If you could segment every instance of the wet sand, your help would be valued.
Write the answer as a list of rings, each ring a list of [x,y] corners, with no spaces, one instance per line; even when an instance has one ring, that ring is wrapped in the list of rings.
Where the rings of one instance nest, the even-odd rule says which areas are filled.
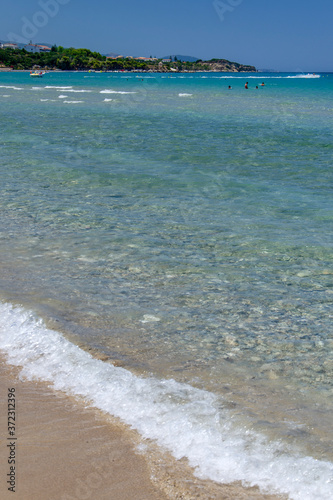
[[[143,447],[140,438],[136,432],[129,429],[116,420],[93,408],[87,408],[83,401],[79,401],[49,387],[46,383],[20,381],[18,377],[19,370],[14,367],[8,367],[0,357],[0,381],[1,387],[0,410],[1,447],[0,458],[0,498],[4,500],[8,498],[19,500],[83,500],[87,499],[102,500],[176,500],[209,499],[266,500],[277,498],[270,495],[263,495],[255,488],[246,489],[239,485],[220,485],[210,481],[199,480],[193,476],[192,470],[185,461],[176,461],[166,453],[162,453],[153,443],[145,443]],[[8,413],[7,388],[15,388],[16,403],[15,440],[9,437],[7,429]],[[7,475],[10,471],[8,460],[11,448],[8,444],[12,444],[15,461],[15,493],[8,491]],[[143,451],[139,453],[140,444]]]
[[[7,368],[1,364],[1,459],[0,464],[1,488],[0,499],[14,498],[18,500],[81,500],[91,498],[104,500],[134,500],[162,500],[166,498],[150,480],[150,474],[144,458],[134,453],[134,447],[128,435],[115,424],[109,423],[102,414],[81,404],[59,392],[55,392],[44,383],[18,382],[16,369]],[[9,470],[7,440],[7,387],[14,387],[16,396],[16,481],[15,494],[8,490],[4,480]]]

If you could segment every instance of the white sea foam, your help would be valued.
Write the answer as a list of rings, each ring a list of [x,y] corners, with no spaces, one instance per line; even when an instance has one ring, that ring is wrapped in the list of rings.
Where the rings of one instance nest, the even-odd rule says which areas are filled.
[[[61,98],[66,98],[69,96],[65,95],[60,95],[58,96],[59,100]]]
[[[106,98],[105,97],[104,102],[109,102],[114,100],[112,99],[110,99]]]
[[[70,89],[66,88],[66,92],[81,93],[89,93],[93,91],[90,90],[79,90],[68,88]],[[63,90],[64,89],[59,89],[57,90],[58,92]]]
[[[23,88],[18,87],[14,86],[10,86],[0,85],[0,88],[10,89],[17,90],[23,90]]]
[[[141,323],[145,323],[158,322],[160,321],[160,318],[153,315],[147,314],[146,313],[141,321],[140,319]]]
[[[257,75],[236,75],[238,76],[230,75],[217,76],[215,77],[213,76],[209,78],[228,79],[247,79],[245,80],[254,79],[264,80],[271,79],[288,79],[293,78],[291,79],[308,78],[321,78],[321,75],[315,74],[308,74],[286,75],[266,75],[261,74]]]
[[[71,86],[46,86],[43,88],[50,89],[70,89],[73,87]]]
[[[90,404],[118,417],[141,433],[144,438],[154,439],[161,446],[169,450],[176,459],[187,458],[199,477],[226,483],[241,480],[245,486],[258,485],[262,490],[287,494],[292,500],[328,500],[333,498],[333,464],[297,454],[275,442],[270,442],[262,435],[244,428],[236,428],[223,404],[213,393],[171,380],[137,377],[127,370],[98,360],[65,339],[60,333],[47,329],[41,321],[22,309],[0,303],[0,346],[10,364],[22,367],[20,376],[29,380],[40,379],[49,382],[57,389],[84,398]]]
[[[179,93],[179,95],[178,93],[179,97],[188,97],[193,96],[193,94],[187,93]]]
[[[301,74],[297,75],[291,75],[286,78],[320,78],[321,76],[322,75],[314,74]]]
[[[85,101],[72,100],[70,101],[64,100],[63,103],[73,104],[82,103]]]
[[[127,91],[118,91],[106,89],[99,92],[102,94],[134,94],[137,92]]]

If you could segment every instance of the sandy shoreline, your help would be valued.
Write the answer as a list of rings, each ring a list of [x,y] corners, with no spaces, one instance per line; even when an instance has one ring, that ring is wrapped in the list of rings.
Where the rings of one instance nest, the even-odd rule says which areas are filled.
[[[1,367],[1,459],[0,464],[1,486],[0,499],[14,498],[21,500],[71,500],[91,498],[100,499],[119,499],[162,500],[166,498],[151,482],[149,472],[144,458],[134,453],[133,445],[130,439],[123,430],[103,419],[102,415],[92,409],[87,408],[68,397],[52,390],[42,383],[22,382],[17,379],[17,369],[8,368],[2,362]],[[8,490],[4,480],[9,470],[7,440],[7,387],[14,387],[16,395],[16,474],[17,478],[15,495]]]
[[[86,499],[107,500],[126,500],[209,499],[266,500],[276,498],[270,495],[263,495],[255,488],[246,489],[239,485],[220,485],[210,481],[205,481],[195,478],[185,461],[176,462],[173,458],[161,453],[154,444],[148,444],[143,455],[134,450],[140,442],[139,436],[115,420],[92,408],[86,408],[84,403],[52,389],[42,382],[23,382],[18,379],[19,369],[4,364],[4,359],[0,358],[0,379],[1,387],[0,410],[1,442],[0,465],[0,499],[14,498],[18,500],[82,500]],[[10,471],[8,461],[9,449],[8,444],[15,442],[8,440],[7,422],[8,418],[7,395],[9,387],[14,387],[16,398],[15,487],[15,494],[8,490],[7,475]]]

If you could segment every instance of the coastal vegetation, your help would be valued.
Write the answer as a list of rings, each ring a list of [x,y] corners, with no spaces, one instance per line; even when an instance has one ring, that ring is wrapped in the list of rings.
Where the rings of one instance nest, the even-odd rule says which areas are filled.
[[[88,49],[63,48],[62,46],[53,46],[50,51],[34,53],[28,52],[24,49],[14,49],[6,48],[0,49],[0,68],[5,68],[17,70],[32,70],[37,68],[45,70],[67,70],[82,71],[86,70],[105,71],[125,71],[164,72],[219,71],[237,72],[246,71],[256,71],[255,67],[228,61],[224,59],[213,59],[209,61],[204,61],[200,60],[193,62],[188,62],[177,60],[147,59],[123,58],[119,57],[115,58],[104,56],[97,52],[93,52]]]

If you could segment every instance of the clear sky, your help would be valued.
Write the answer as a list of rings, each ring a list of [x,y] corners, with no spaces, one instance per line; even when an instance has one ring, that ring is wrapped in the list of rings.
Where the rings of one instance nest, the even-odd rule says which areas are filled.
[[[66,47],[86,48],[103,53],[114,52],[118,54],[133,56],[153,56],[162,57],[176,54],[193,56],[201,59],[222,58],[262,68],[274,69],[282,71],[333,71],[333,0],[161,0],[16,0],[12,2],[2,2],[0,22],[0,40],[16,37],[17,41],[31,39],[35,43],[52,43]]]

